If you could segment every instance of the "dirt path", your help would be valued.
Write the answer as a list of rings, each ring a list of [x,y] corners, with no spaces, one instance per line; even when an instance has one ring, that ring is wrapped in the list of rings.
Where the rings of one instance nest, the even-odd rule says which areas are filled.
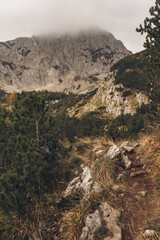
[[[125,223],[125,229],[123,232],[123,240],[139,240],[143,239],[141,234],[144,232],[144,228],[146,227],[148,222],[152,222],[154,219],[158,219],[159,213],[159,203],[156,189],[156,185],[152,176],[152,173],[146,171],[146,174],[138,175],[140,176],[130,177],[130,174],[134,172],[144,171],[143,167],[140,162],[140,160],[137,160],[138,153],[134,153],[129,155],[129,156],[132,161],[132,168],[126,172],[127,177],[124,183],[125,189],[124,196],[122,200],[123,216],[123,220]]]

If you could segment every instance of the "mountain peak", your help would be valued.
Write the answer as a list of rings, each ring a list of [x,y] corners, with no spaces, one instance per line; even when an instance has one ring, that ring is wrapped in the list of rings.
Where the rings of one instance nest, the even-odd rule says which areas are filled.
[[[108,76],[110,69],[117,61],[130,54],[121,41],[115,39],[115,37],[110,33],[101,29],[95,28],[86,30],[73,34],[69,33],[61,35],[34,36],[31,38],[20,38],[2,43],[0,43],[0,86],[8,91],[36,90],[40,90],[44,89],[52,91],[61,91],[79,93],[86,91],[90,91],[98,87],[104,79]]]

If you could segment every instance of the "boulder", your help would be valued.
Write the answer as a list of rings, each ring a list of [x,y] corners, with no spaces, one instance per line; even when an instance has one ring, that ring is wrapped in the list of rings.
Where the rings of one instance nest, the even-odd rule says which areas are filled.
[[[89,214],[86,219],[85,223],[85,227],[82,229],[82,233],[80,239],[81,240],[93,240],[94,238],[94,234],[102,225],[102,221],[104,225],[105,224],[106,229],[108,229],[111,234],[111,236],[108,236],[103,239],[106,240],[122,240],[122,236],[121,229],[117,224],[117,219],[120,215],[120,212],[117,210],[111,207],[107,202],[103,202],[100,206],[93,214]]]
[[[132,152],[137,145],[136,145],[133,147],[129,146],[129,142],[127,141],[126,141],[122,143],[119,148],[120,148],[121,151],[124,151],[129,153]]]
[[[147,191],[140,191],[139,194],[140,196],[145,197],[147,193]]]
[[[156,237],[156,232],[153,230],[151,230],[147,229],[144,233],[143,235],[144,239],[154,239],[155,235]]]
[[[96,210],[93,214],[89,214],[86,219],[85,222],[85,226],[82,230],[82,234],[81,235],[80,240],[94,240],[94,234],[98,228],[100,228],[102,224],[101,221],[101,219],[100,214],[98,210]]]
[[[111,158],[112,159],[114,159],[120,156],[121,154],[121,152],[118,146],[114,145],[112,146],[111,146],[107,153],[107,156]]]
[[[105,153],[104,152],[104,150],[102,149],[98,150],[94,153],[97,155]]]
[[[112,236],[107,236],[109,237],[104,238],[104,240],[122,240],[122,234],[121,229],[117,224],[117,220],[120,215],[120,212],[117,210],[113,208],[106,202],[105,202],[100,205],[100,208],[102,212],[102,216],[104,221],[105,221],[107,229],[112,233]]]
[[[128,156],[123,154],[122,157],[122,159],[124,163],[126,169],[130,169],[131,167],[131,163],[132,165],[131,159],[130,161]]]
[[[121,190],[121,189],[119,185],[115,185],[111,188],[116,192],[122,191]]]
[[[90,168],[88,167],[83,167],[83,171],[81,175],[80,176],[75,178],[71,181],[67,187],[67,188],[63,194],[63,197],[66,197],[70,195],[76,191],[77,190],[82,191],[85,197],[92,192],[97,192],[97,193],[101,191],[101,187],[99,183],[93,181]]]
[[[80,189],[81,181],[80,177],[77,177],[75,178],[71,181],[67,187],[67,188],[63,194],[63,197],[66,197],[70,195],[78,189]]]

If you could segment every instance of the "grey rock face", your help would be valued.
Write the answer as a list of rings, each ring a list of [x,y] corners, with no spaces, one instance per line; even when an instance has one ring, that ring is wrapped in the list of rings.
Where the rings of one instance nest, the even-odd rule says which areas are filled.
[[[88,196],[90,193],[95,192],[97,193],[101,191],[101,185],[96,182],[94,182],[92,176],[91,171],[89,167],[84,167],[81,175],[75,178],[71,181],[67,187],[67,188],[64,193],[63,196],[66,197],[70,195],[76,191],[77,190],[82,191],[84,195],[84,197]]]
[[[93,214],[89,214],[87,217],[85,221],[85,226],[82,230],[82,233],[80,237],[80,240],[94,240],[94,234],[96,230],[101,227],[102,223],[101,224],[101,220],[102,222],[100,214],[98,210],[96,210]]]
[[[117,225],[117,220],[120,215],[120,212],[117,210],[111,207],[107,202],[103,202],[100,206],[99,210],[96,210],[93,214],[89,214],[86,219],[85,222],[85,226],[82,230],[82,234],[80,238],[80,240],[94,240],[94,233],[102,226],[102,222],[104,222],[106,229],[110,230],[111,236],[105,237],[104,240],[121,240],[122,238],[121,228]]]
[[[144,233],[143,235],[144,239],[151,239],[149,240],[154,239],[155,239],[156,233],[154,230],[151,230],[147,229]]]
[[[114,159],[120,156],[121,154],[121,152],[118,146],[114,145],[112,146],[111,146],[107,153],[107,156],[111,158],[112,159]]]
[[[147,97],[143,92],[137,93],[131,89],[131,95],[124,98],[123,96],[123,92],[118,91],[117,89],[119,88],[123,88],[125,92],[124,86],[121,84],[116,84],[116,86],[114,82],[116,77],[112,74],[110,74],[106,80],[101,85],[98,89],[96,93],[87,103],[80,107],[79,108],[78,103],[75,107],[71,108],[69,112],[70,116],[77,115],[75,116],[80,117],[89,112],[95,111],[99,111],[100,107],[105,109],[106,116],[112,117],[116,117],[122,114],[132,114],[136,113],[136,109],[142,105],[142,103],[147,104],[148,104],[148,99]],[[130,89],[125,89],[128,90]]]
[[[44,89],[54,91],[62,91],[78,93],[92,90],[97,87],[104,78],[107,77],[111,66],[119,60],[131,53],[124,47],[121,41],[116,40],[112,34],[101,30],[95,30],[97,31],[84,32],[74,36],[66,35],[58,37],[54,36],[25,38],[20,38],[10,41],[0,43],[0,87],[1,87],[10,92],[16,90],[16,91],[29,90],[40,90]]]

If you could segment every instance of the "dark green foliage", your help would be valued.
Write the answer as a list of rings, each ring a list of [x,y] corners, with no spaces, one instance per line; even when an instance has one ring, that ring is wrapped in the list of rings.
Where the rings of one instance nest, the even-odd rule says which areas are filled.
[[[117,63],[111,68],[111,71],[117,70],[117,72],[115,78],[115,83],[117,84],[121,83],[124,87],[128,88],[141,90],[145,90],[146,78],[146,70],[148,67],[148,56],[147,51],[143,51],[134,55],[129,56],[121,60]]]
[[[39,96],[36,92],[24,93],[18,94],[15,106],[12,112],[7,112],[3,109],[0,113],[0,122],[1,126],[0,141],[1,146],[0,163],[1,174],[0,177],[0,204],[4,211],[15,211],[19,213],[24,213],[27,209],[31,201],[33,202],[41,198],[43,193],[51,191],[54,185],[63,174],[61,171],[57,171],[60,165],[60,156],[64,157],[66,152],[63,146],[58,143],[58,133],[54,127],[55,122],[52,116],[49,114],[48,109],[45,105],[44,98]]]
[[[136,114],[132,116],[129,121],[127,125],[129,135],[133,136],[140,132],[140,130],[144,128],[144,120],[141,115]]]
[[[63,211],[68,210],[75,207],[75,206],[79,204],[81,199],[82,199],[83,195],[83,193],[79,191],[75,191],[75,192],[65,198],[62,198],[58,205],[59,208]]]
[[[0,156],[0,206],[7,212],[14,211],[21,214],[26,212],[31,203],[38,201],[41,199],[44,194],[54,191],[55,186],[62,179],[68,178],[68,168],[63,160],[67,154],[67,150],[59,143],[59,139],[67,138],[71,142],[73,142],[75,136],[81,137],[84,136],[97,136],[103,134],[104,125],[104,121],[95,117],[92,113],[85,115],[82,119],[72,118],[67,115],[65,110],[58,112],[54,117],[50,109],[50,105],[45,103],[56,98],[65,98],[65,95],[40,92],[23,92],[17,95],[12,111],[6,111],[5,108],[0,110],[0,125],[1,129],[0,136],[0,145],[1,149]],[[73,101],[72,94],[68,97],[69,101]]]
[[[150,105],[149,104],[145,105],[143,102],[140,108],[139,106],[137,109],[137,113],[139,114],[146,115],[144,114],[149,114],[150,112]]]
[[[123,92],[122,97],[126,97],[130,95],[131,95],[132,91],[131,93],[131,90],[127,90]]]
[[[145,125],[145,121],[143,115],[137,113],[133,115],[133,116],[129,114],[125,115],[121,115],[115,119],[110,121],[108,124],[107,132],[108,134],[113,140],[126,138],[131,137],[136,137],[139,132],[143,129]]]
[[[147,50],[150,56],[149,61],[149,66],[147,74],[147,81],[146,88],[148,96],[152,105],[153,114],[154,113],[156,113],[160,104],[160,53],[160,0],[156,0],[154,6],[150,8],[150,18],[146,17],[143,25],[142,27],[142,23],[136,30],[136,31],[141,33],[142,34],[146,33],[146,40],[144,44],[144,46]]]
[[[104,120],[98,118],[94,116],[93,112],[89,113],[83,116],[81,120],[82,132],[83,136],[94,136],[103,135],[104,131],[104,127],[105,123]]]
[[[79,124],[80,126],[80,123],[79,119],[75,118],[76,117],[71,118],[67,115],[66,111],[60,111],[62,112],[58,112],[55,116],[55,127],[58,132],[60,137],[63,138],[65,137],[68,138],[69,141],[72,142],[74,141],[74,137],[80,135],[81,131],[80,133],[81,130]]]
[[[116,88],[117,91],[121,92],[125,89],[121,87],[120,88]]]
[[[108,124],[107,132],[110,137],[114,140],[118,138],[120,138],[120,133],[115,121],[111,122]]]
[[[92,112],[85,115],[80,119],[73,117],[72,118],[67,115],[65,111],[64,111],[57,113],[55,117],[55,127],[59,134],[62,138],[65,137],[71,142],[73,142],[75,136],[81,137],[86,136],[96,136],[103,135],[104,131],[105,121],[96,117]]]
[[[47,232],[48,228],[52,231],[51,222],[56,221],[57,217],[55,208],[56,204],[54,199],[58,190],[65,182],[67,183],[72,175],[73,169],[80,166],[82,160],[77,157],[71,159],[71,161],[66,161],[69,149],[66,148],[59,142],[66,138],[73,143],[75,136],[82,137],[103,134],[105,122],[92,114],[88,114],[81,119],[73,118],[69,117],[66,112],[65,108],[74,104],[75,95],[70,94],[67,96],[59,94],[53,94],[45,92],[22,92],[21,94],[17,94],[10,105],[13,109],[9,110],[4,107],[0,109],[0,201],[0,239],[10,239],[12,235],[14,239],[24,239],[28,240],[35,232],[39,232],[39,227],[42,222],[43,227],[42,231],[45,237],[52,233]],[[66,199],[58,206],[61,210],[73,207],[81,200],[81,193],[76,193],[70,198]],[[66,105],[54,115],[51,101],[59,97],[61,101],[66,101]],[[83,96],[84,100],[90,97],[95,91],[85,96]],[[8,97],[12,100],[12,95]],[[14,224],[12,228],[12,221]]]
[[[0,89],[0,100],[3,101],[4,101],[4,99],[7,94],[4,90]]]

